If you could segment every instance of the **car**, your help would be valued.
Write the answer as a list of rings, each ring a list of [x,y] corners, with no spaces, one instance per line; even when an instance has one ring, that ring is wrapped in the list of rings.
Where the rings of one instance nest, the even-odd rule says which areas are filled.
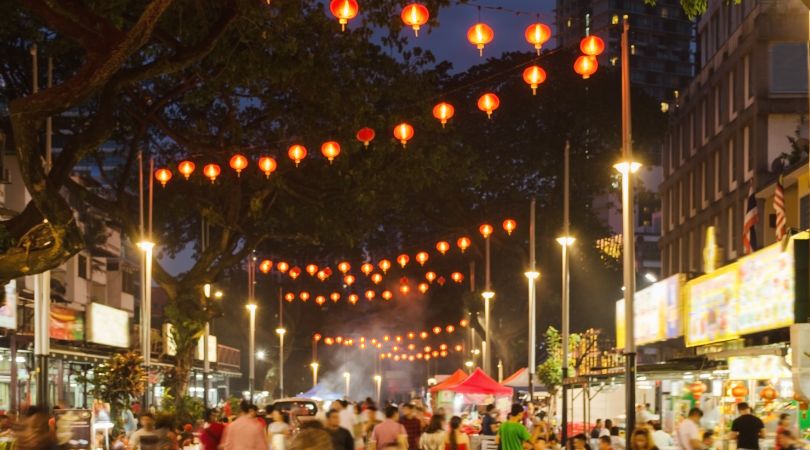
[[[311,398],[296,397],[273,400],[267,407],[268,409],[279,410],[287,419],[291,426],[297,428],[302,423],[315,420],[319,410],[319,401]]]

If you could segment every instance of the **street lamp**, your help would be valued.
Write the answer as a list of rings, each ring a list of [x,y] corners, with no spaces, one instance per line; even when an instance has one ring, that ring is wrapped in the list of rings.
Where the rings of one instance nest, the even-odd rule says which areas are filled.
[[[379,406],[381,399],[381,388],[382,376],[378,374],[379,375],[374,375],[374,379],[376,387],[376,402]]]
[[[208,399],[210,388],[210,364],[209,351],[210,329],[210,320],[206,317],[203,340],[203,386],[204,392],[203,396],[204,406],[208,408]],[[203,293],[206,301],[205,306],[206,314],[208,311],[208,301],[211,299],[212,293],[212,287],[210,283],[205,283],[203,286]],[[212,296],[216,299],[220,299],[224,296],[221,290],[217,290]]]
[[[284,327],[280,327],[275,330],[279,337],[280,346],[279,357],[279,385],[280,397],[283,398],[284,396],[284,337],[287,331]]]
[[[562,250],[562,329],[561,346],[562,355],[561,359],[562,367],[562,425],[563,423],[562,435],[563,439],[567,439],[568,403],[567,390],[565,384],[565,380],[568,376],[568,362],[570,327],[570,292],[569,288],[570,280],[569,257],[569,247],[574,244],[575,238],[571,236],[562,236],[556,239]]]
[[[348,371],[343,373],[343,375],[345,379],[345,399],[348,400],[350,396],[350,383],[351,375]]]
[[[255,364],[255,318],[257,305],[253,303],[245,305],[249,312],[249,393],[250,401],[252,404],[254,398]]]
[[[648,272],[645,275],[645,279],[651,283],[656,283],[658,280],[654,273]]]
[[[317,386],[318,380],[318,375],[319,363],[317,362],[311,362],[310,366],[312,370],[313,380],[313,387]]]
[[[485,241],[485,286],[482,295],[485,301],[485,340],[483,344],[483,361],[484,371],[491,376],[491,348],[490,344],[491,340],[490,317],[491,301],[495,294],[492,290],[491,283],[491,241],[490,237],[494,230],[492,226],[488,224],[484,224],[479,227],[479,231]]]
[[[535,355],[536,343],[536,281],[540,278],[540,273],[533,268],[523,274],[527,277],[528,283],[529,311],[529,338],[528,347],[529,395],[530,401],[533,401],[534,388],[533,384],[536,367]],[[532,256],[532,266],[534,266],[534,243],[530,244]],[[530,240],[534,241],[533,234]]]
[[[151,296],[152,272],[153,255],[154,243],[145,239],[136,244],[143,251],[141,281],[141,315],[140,319],[141,335],[141,347],[143,354],[143,362],[147,374],[151,363]],[[149,403],[149,382],[147,376],[146,386],[144,393],[144,408],[148,409]]]
[[[266,352],[264,350],[260,350],[256,352],[256,358],[261,361],[264,361],[266,356]]]

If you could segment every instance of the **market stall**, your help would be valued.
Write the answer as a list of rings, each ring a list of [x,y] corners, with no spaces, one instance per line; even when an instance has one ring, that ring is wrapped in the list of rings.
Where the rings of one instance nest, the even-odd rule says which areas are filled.
[[[439,410],[440,408],[446,411],[452,411],[454,394],[448,390],[449,387],[454,386],[468,377],[467,373],[460,369],[459,369],[441,382],[431,387],[429,390],[432,408],[434,412]]]
[[[477,416],[477,407],[490,404],[494,404],[503,416],[510,408],[513,391],[511,387],[503,386],[488,376],[480,369],[476,369],[474,372],[463,380],[454,385],[448,386],[444,389],[453,394],[452,409],[453,414],[471,413],[470,416]]]

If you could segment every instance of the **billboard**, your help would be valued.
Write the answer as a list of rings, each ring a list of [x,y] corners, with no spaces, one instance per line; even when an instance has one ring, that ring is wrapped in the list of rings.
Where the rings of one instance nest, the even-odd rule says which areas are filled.
[[[50,312],[49,335],[53,339],[79,341],[83,341],[85,337],[84,322],[84,315],[82,312],[62,307],[51,305]]]
[[[88,305],[87,313],[88,319],[88,342],[122,348],[130,348],[130,337],[129,316],[126,311],[121,310],[97,303],[92,303]]]
[[[634,296],[634,330],[636,346],[677,338],[683,334],[681,319],[683,304],[681,298],[682,287],[686,276],[682,274],[677,274],[655,283],[647,288],[637,291]],[[616,314],[617,346],[623,346],[625,333],[624,299],[616,302]]]

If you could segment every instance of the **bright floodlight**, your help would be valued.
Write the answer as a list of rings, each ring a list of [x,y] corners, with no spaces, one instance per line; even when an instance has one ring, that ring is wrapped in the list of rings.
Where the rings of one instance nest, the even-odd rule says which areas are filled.
[[[146,251],[151,251],[155,245],[153,242],[145,240],[138,242],[137,245],[141,250]]]
[[[485,291],[481,294],[483,298],[487,300],[492,299],[495,295],[495,293],[491,291]]]
[[[373,377],[376,382],[380,382],[382,379],[381,375],[374,375],[374,377]]]
[[[539,278],[540,274],[538,271],[528,271],[523,274],[530,280],[535,280]]]
[[[310,365],[311,368],[313,369],[317,369],[319,367],[319,363],[315,362],[312,362]]]
[[[351,376],[349,372],[344,372],[343,374],[344,378],[350,378],[350,376]]]
[[[628,172],[628,167],[630,173],[635,173],[641,167],[641,163],[635,162],[630,162],[629,164],[626,162],[621,162],[613,165],[614,168],[623,175],[626,175]]]
[[[466,367],[471,368],[472,368],[474,364],[473,361],[466,361],[465,364]]]
[[[645,279],[652,283],[654,283],[658,281],[658,279],[653,273],[649,272],[645,274]]]
[[[260,350],[256,352],[256,358],[259,360],[264,360],[266,356],[266,352],[262,350]]]
[[[211,294],[211,284],[209,283],[205,283],[203,287],[204,292],[204,296],[207,298],[210,298]]]
[[[576,240],[577,239],[571,236],[561,236],[556,239],[557,243],[563,246],[569,247],[575,243]]]
[[[275,331],[278,335],[283,336],[286,332],[287,330],[284,328],[280,327],[275,330]]]
[[[219,290],[218,290],[214,293],[214,297],[218,299],[220,299],[224,296],[223,291]]]
[[[257,305],[253,303],[250,303],[246,305],[246,307],[251,313],[255,313],[257,306]]]

